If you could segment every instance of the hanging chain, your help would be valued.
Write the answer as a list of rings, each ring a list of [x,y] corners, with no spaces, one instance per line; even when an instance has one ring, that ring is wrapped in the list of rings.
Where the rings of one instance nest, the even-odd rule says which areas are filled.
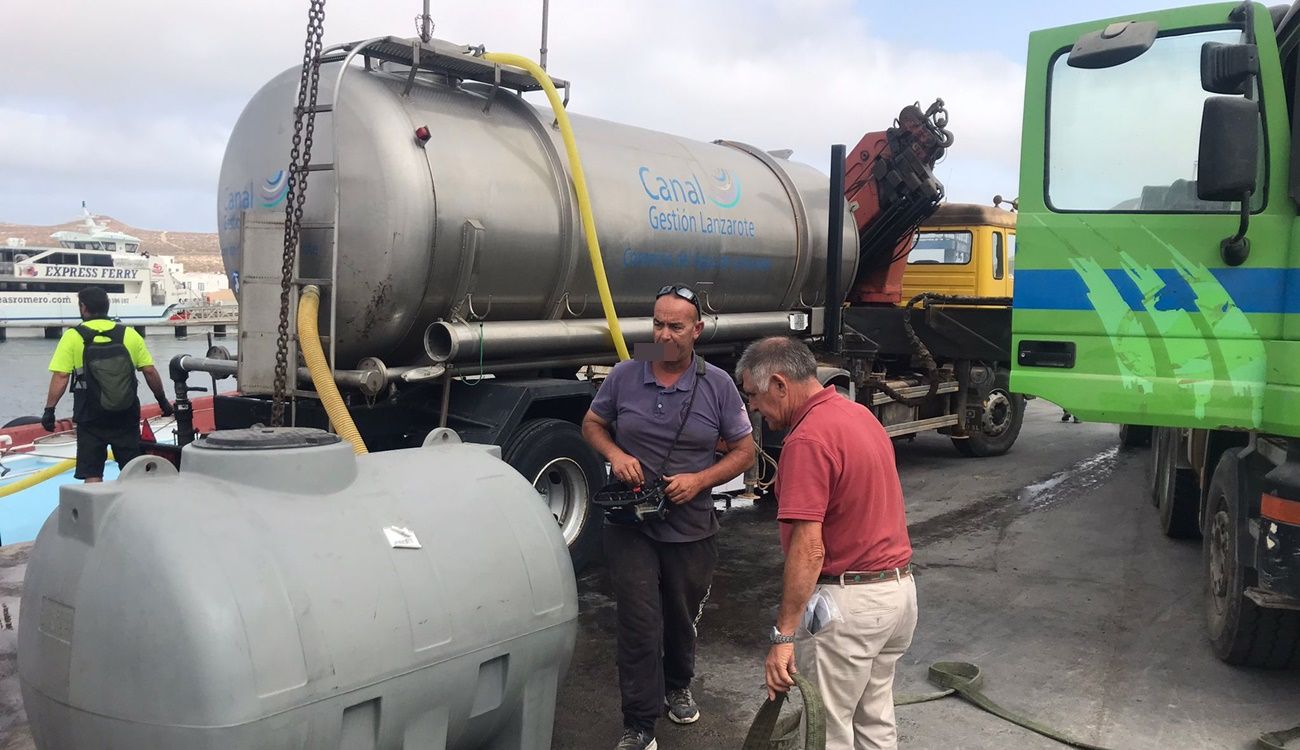
[[[284,409],[287,390],[290,301],[310,163],[319,80],[319,69],[323,30],[325,0],[311,0],[294,124],[285,203],[285,227],[278,330],[272,403],[271,426],[282,426],[284,422]]]

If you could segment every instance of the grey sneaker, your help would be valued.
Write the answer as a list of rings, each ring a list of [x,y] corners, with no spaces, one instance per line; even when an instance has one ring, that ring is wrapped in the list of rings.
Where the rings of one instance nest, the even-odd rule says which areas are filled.
[[[665,698],[668,716],[672,721],[678,724],[688,724],[696,722],[700,717],[700,713],[689,688],[684,688],[669,691]]]
[[[628,727],[624,731],[619,743],[616,745],[615,750],[657,750],[657,742],[652,734],[644,730]]]

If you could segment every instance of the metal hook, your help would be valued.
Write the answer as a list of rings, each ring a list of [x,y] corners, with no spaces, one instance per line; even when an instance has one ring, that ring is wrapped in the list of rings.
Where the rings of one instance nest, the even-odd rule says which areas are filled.
[[[567,290],[562,296],[566,312],[573,318],[580,318],[585,312],[589,303],[589,299],[587,295],[584,295],[584,301],[582,309],[576,312],[572,310],[569,300],[571,299],[570,293]]]
[[[570,89],[571,83],[567,82],[563,85],[564,95],[561,108],[567,110],[570,99]],[[558,129],[558,117],[554,117],[552,125],[552,129]]]
[[[816,294],[812,303],[804,299],[804,291],[800,290],[799,296],[797,302],[799,307],[816,307],[822,305],[824,302],[824,291],[819,289]]]
[[[493,102],[498,91],[501,85],[501,66],[498,64],[494,64],[494,82],[486,101],[483,110],[485,114],[489,113]]]
[[[492,295],[488,295],[488,307],[481,314],[474,309],[472,298],[473,294],[471,293],[466,295],[466,304],[469,315],[468,320],[485,320],[491,309],[492,305]]]
[[[706,289],[702,291],[701,295],[702,299],[702,308],[709,313],[715,315],[721,314],[720,310],[712,306],[710,291]],[[725,303],[725,292],[722,295],[722,299]]]
[[[402,93],[402,97],[408,97],[413,86],[413,84],[420,67],[420,60],[421,46],[418,41],[413,41],[411,47],[412,59],[412,63],[409,69]]]

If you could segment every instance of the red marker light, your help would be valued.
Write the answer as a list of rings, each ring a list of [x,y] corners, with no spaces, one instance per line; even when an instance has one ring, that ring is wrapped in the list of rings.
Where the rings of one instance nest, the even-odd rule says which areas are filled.
[[[415,131],[415,136],[421,144],[427,143],[431,139],[431,134],[427,126],[420,126]]]

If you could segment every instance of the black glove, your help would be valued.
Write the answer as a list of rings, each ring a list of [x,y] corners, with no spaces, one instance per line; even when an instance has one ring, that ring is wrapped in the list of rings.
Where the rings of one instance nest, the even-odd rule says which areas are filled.
[[[175,410],[170,401],[165,398],[157,400],[161,411],[161,416],[166,417],[172,416],[175,412]]]
[[[44,410],[40,423],[45,430],[49,432],[54,432],[56,427],[55,411],[54,407],[47,407]]]

